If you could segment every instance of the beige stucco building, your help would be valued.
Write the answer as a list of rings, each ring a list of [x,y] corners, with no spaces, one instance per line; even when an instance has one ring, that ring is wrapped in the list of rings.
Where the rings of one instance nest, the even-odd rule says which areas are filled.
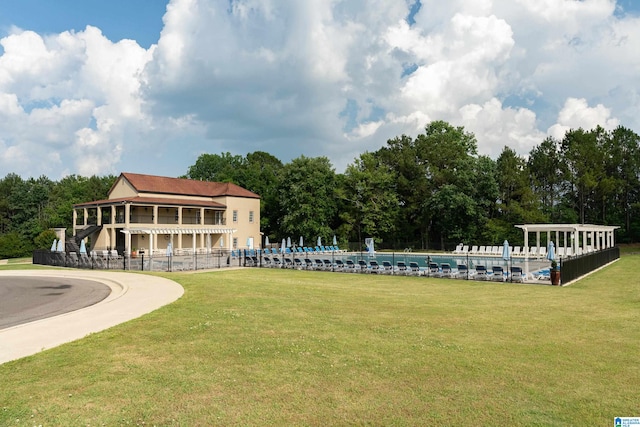
[[[173,254],[190,253],[207,253],[217,249],[259,249],[261,244],[260,223],[260,196],[233,183],[211,182],[129,173],[122,173],[111,188],[106,200],[93,201],[74,205],[73,216],[73,234],[80,239],[88,239],[88,250],[116,250],[121,254],[130,254],[133,250],[149,254],[166,253],[169,249]]]

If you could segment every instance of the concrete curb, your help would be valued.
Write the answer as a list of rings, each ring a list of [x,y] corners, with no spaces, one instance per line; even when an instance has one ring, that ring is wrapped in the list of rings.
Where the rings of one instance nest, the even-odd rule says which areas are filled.
[[[110,287],[112,291],[108,297],[94,305],[75,311],[0,330],[0,364],[37,353],[84,337],[89,334],[101,331],[151,312],[180,298],[184,293],[184,289],[177,283],[168,279],[144,274],[91,270],[0,270],[0,276],[27,276],[50,277],[59,281],[70,278],[98,281]]]

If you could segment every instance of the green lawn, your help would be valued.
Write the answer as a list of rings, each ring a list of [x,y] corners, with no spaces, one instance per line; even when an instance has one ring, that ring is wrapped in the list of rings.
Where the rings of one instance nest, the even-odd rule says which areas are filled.
[[[256,269],[190,274],[162,274],[182,284],[187,291],[179,301],[144,317],[22,360],[0,365],[0,425],[23,426],[77,425],[106,426],[135,425],[181,426],[238,425],[377,425],[610,426],[615,416],[639,416],[638,389],[640,382],[640,255],[631,255],[569,287],[472,282],[438,279]]]

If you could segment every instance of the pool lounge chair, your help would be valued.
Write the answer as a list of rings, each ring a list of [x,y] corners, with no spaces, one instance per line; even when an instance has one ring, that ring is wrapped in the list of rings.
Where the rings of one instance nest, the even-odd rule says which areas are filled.
[[[273,267],[277,268],[281,268],[282,264],[280,258],[276,256],[275,255],[272,259],[272,261]]]
[[[457,272],[455,277],[459,279],[468,279],[469,273],[468,267],[463,264],[461,264],[457,266]]]
[[[477,245],[473,245],[470,251],[469,250],[469,254],[474,254],[474,255],[479,253],[479,249]]]
[[[336,259],[334,263],[334,270],[340,272],[344,271],[345,266],[344,262],[340,259]]]
[[[487,280],[488,276],[486,267],[483,265],[477,265],[475,268],[475,273],[473,276],[474,280]]]
[[[485,255],[486,253],[486,247],[484,246],[479,246],[476,253],[480,255]]]
[[[294,267],[299,270],[301,270],[303,268],[303,264],[300,258],[294,258]]]
[[[522,283],[524,279],[523,275],[522,268],[517,266],[515,266],[511,268],[510,282],[518,282]]]
[[[435,277],[439,277],[440,275],[440,271],[437,263],[433,262],[430,262],[428,266],[427,275],[430,276]]]
[[[322,260],[318,258],[317,258],[313,261],[315,261],[314,268],[314,270],[324,270],[324,264]]]
[[[458,254],[462,252],[462,248],[465,246],[461,243],[459,244],[458,244],[453,252],[453,253]]]
[[[421,275],[421,271],[418,263],[416,262],[410,262],[409,265],[409,274],[417,276],[419,276]]]
[[[334,268],[334,266],[330,259],[323,259],[324,269],[328,271],[332,271]]]
[[[355,263],[351,260],[349,259],[345,261],[345,266],[344,271],[347,272],[356,272],[356,267]]]
[[[362,273],[368,273],[370,272],[367,264],[366,261],[362,260],[358,260],[359,272]]]
[[[377,261],[373,260],[371,260],[369,264],[370,264],[371,270],[370,272],[376,274],[380,272],[381,272],[380,266]]]
[[[383,260],[381,273],[384,274],[393,274],[393,268],[392,264],[388,261],[384,261]]]
[[[492,266],[492,271],[491,280],[493,281],[497,281],[504,282],[505,279],[504,270],[502,266]]]
[[[287,268],[293,268],[293,261],[289,258],[284,258],[284,267]]]
[[[442,263],[441,266],[441,277],[446,278],[450,278],[452,274],[452,270],[450,264],[448,263]]]
[[[304,265],[305,269],[309,270],[313,270],[314,266],[314,264],[312,260],[308,258],[305,258],[304,261],[305,264]]]
[[[399,261],[397,264],[397,268],[398,274],[405,275],[408,273],[407,267],[405,262]]]

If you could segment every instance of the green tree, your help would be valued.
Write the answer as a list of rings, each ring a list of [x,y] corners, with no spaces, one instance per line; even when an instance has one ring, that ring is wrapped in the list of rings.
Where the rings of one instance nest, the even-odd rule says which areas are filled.
[[[600,180],[604,179],[604,170],[603,153],[598,141],[602,128],[591,131],[586,131],[582,129],[571,130],[566,133],[561,143],[561,149],[563,160],[563,177],[568,187],[567,200],[572,203],[578,215],[578,222],[583,223],[591,219],[587,213],[594,200],[595,192],[598,187]]]
[[[278,190],[280,183],[283,164],[279,159],[265,152],[259,151],[247,154],[247,155],[240,172],[237,184],[261,196],[261,230],[265,235],[275,237],[274,234],[277,229],[277,220],[280,216],[278,198]]]
[[[362,245],[364,237],[372,237],[378,242],[384,241],[385,237],[394,235],[395,227],[398,222],[398,200],[396,195],[394,174],[381,161],[375,154],[365,152],[351,164],[347,166],[342,184],[339,188],[339,198],[346,202],[341,210],[340,217],[344,227],[343,229]]]
[[[333,236],[334,232],[330,225],[334,223],[334,219],[337,212],[336,189],[336,175],[328,158],[324,157],[309,158],[302,155],[282,167],[282,178],[279,190],[279,210],[281,214],[280,223],[278,228],[279,238],[302,236],[308,241],[319,236],[325,241]]]
[[[556,221],[559,217],[559,212],[556,205],[562,190],[563,177],[562,160],[559,150],[559,142],[552,137],[548,137],[538,146],[533,148],[530,152],[527,164],[527,169],[530,176],[530,185],[536,197],[541,205],[542,212],[547,219],[544,221]]]
[[[397,230],[396,238],[405,246],[412,246],[416,243],[422,248],[426,247],[426,241],[428,222],[428,217],[425,211],[425,207],[422,202],[429,192],[430,183],[427,177],[415,143],[409,136],[403,135],[387,141],[387,145],[383,147],[375,153],[381,161],[395,177],[396,183],[396,194],[400,211],[396,230]]]
[[[56,233],[52,230],[48,229],[41,232],[34,240],[34,249],[50,249],[53,242],[57,237]]]
[[[235,155],[228,152],[220,154],[203,154],[198,157],[195,164],[189,167],[186,177],[190,179],[215,182],[231,182],[238,183],[245,165],[245,159],[239,155]]]
[[[440,248],[445,249],[448,238],[457,239],[450,244],[457,244],[461,234],[465,234],[464,227],[457,227],[453,234],[443,224],[447,222],[441,218],[442,214],[436,207],[451,206],[469,201],[474,191],[474,164],[477,151],[477,143],[474,135],[465,131],[463,127],[455,127],[444,121],[434,121],[427,125],[423,134],[418,135],[415,142],[419,161],[429,182],[421,204],[423,206],[424,224],[427,224],[427,233],[431,233],[433,240],[438,239]],[[473,206],[465,206],[464,212],[475,211]],[[460,193],[463,197],[452,197],[452,190]]]

